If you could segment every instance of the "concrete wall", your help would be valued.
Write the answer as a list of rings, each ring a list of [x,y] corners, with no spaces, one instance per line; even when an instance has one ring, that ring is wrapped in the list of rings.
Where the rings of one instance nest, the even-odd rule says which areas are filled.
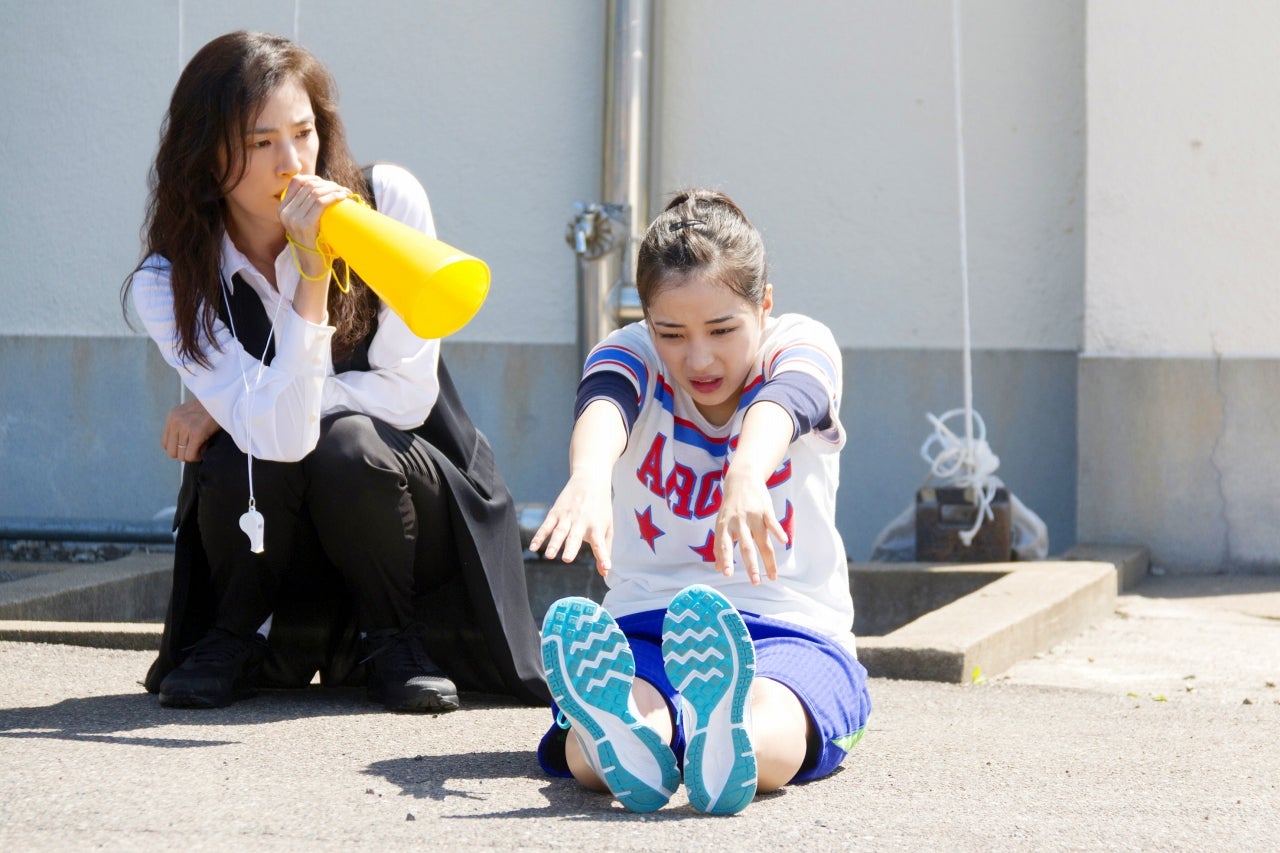
[[[0,8],[0,103],[11,118],[0,130],[9,202],[0,213],[0,242],[12,274],[0,280],[0,517],[144,519],[171,502],[179,474],[156,448],[163,413],[178,400],[178,387],[146,340],[125,328],[115,299],[120,281],[136,261],[146,175],[166,101],[181,64],[211,36],[242,26],[296,35],[334,70],[357,157],[400,161],[419,175],[430,192],[442,237],[488,260],[496,276],[487,308],[445,348],[473,415],[490,437],[518,502],[550,502],[563,481],[575,361],[574,257],[563,240],[573,201],[599,201],[605,4],[596,0],[376,2],[226,0],[219,3],[72,3],[56,16],[34,3]],[[849,3],[701,0],[657,4],[653,206],[675,187],[695,183],[719,186],[737,198],[766,235],[780,310],[811,312],[829,322],[845,353],[849,447],[844,456],[839,521],[852,557],[863,560],[876,533],[909,503],[928,470],[916,452],[930,430],[925,415],[962,405],[960,260],[949,4],[934,1]],[[1007,485],[1048,523],[1054,552],[1076,540],[1078,357],[1085,329],[1085,2],[967,1],[961,20],[975,397]]]
[[[1280,465],[1280,430],[1276,429],[1280,390],[1280,290],[1275,284],[1280,248],[1273,231],[1280,216],[1280,160],[1275,155],[1280,119],[1280,57],[1270,36],[1280,25],[1280,8],[1273,3],[1091,2],[1088,11],[1088,209],[1084,352],[1079,371],[1079,536],[1090,541],[1133,541],[1151,545],[1153,563],[1184,571],[1275,569],[1280,563],[1280,495],[1272,484]]]

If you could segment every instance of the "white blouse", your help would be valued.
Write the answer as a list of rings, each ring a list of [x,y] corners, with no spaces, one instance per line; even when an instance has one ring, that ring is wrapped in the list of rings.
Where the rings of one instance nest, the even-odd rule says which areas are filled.
[[[133,278],[132,296],[139,316],[167,363],[177,370],[184,384],[243,451],[260,459],[285,462],[299,461],[317,445],[321,417],[349,410],[369,415],[400,429],[411,429],[426,420],[438,396],[439,341],[419,338],[384,304],[379,309],[377,330],[369,347],[370,370],[334,373],[330,348],[334,327],[307,322],[292,310],[292,299],[300,278],[288,247],[274,260],[278,293],[223,233],[220,268],[226,288],[231,289],[236,274],[257,293],[273,322],[275,355],[270,365],[261,365],[262,352],[247,352],[219,319],[214,322],[215,345],[205,344],[210,367],[184,363],[179,355],[168,260],[156,255],[149,257]],[[426,191],[410,173],[398,166],[380,165],[373,168],[373,186],[378,210],[434,238],[435,230]]]

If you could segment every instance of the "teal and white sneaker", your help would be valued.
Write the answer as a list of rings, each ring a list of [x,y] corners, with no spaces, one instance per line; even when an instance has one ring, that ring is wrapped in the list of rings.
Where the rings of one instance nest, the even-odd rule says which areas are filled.
[[[620,802],[632,812],[651,812],[666,804],[680,784],[680,775],[673,752],[657,732],[642,722],[630,696],[635,672],[634,660],[627,640],[609,613],[588,598],[572,597],[558,600],[547,612],[543,625],[541,646],[545,671],[552,694],[565,718],[569,720],[590,764]]]
[[[664,620],[662,647],[666,674],[681,696],[683,726],[687,742],[684,764],[684,780],[692,806],[701,811],[716,814],[734,814],[746,808],[754,798],[757,785],[757,765],[750,733],[749,691],[755,672],[754,646],[740,614],[720,593],[708,586],[696,585],[685,588],[672,600]]]

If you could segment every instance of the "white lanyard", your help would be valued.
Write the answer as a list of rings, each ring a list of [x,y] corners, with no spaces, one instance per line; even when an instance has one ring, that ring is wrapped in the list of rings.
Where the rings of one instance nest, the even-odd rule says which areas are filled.
[[[253,483],[252,422],[251,418],[253,397],[260,384],[279,312],[284,300],[282,295],[277,293],[277,303],[253,385],[249,384],[242,360],[238,362],[246,393],[244,412],[249,500],[247,511],[239,518],[239,526],[249,538],[251,552],[258,554],[264,553],[264,518],[256,508]],[[224,276],[220,273],[222,293],[227,310],[227,319],[233,338],[239,341],[235,328],[232,308],[229,297],[229,286]]]

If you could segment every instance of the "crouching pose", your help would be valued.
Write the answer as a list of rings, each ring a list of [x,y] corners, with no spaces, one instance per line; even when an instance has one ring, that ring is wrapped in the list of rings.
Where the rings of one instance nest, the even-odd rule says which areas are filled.
[[[529,608],[515,508],[485,440],[469,419],[440,357],[440,341],[419,339],[318,236],[321,213],[356,193],[395,220],[434,236],[428,195],[410,172],[384,164],[362,172],[348,149],[330,75],[311,53],[284,38],[238,31],[214,39],[193,56],[173,92],[152,174],[143,259],[123,287],[152,338],[191,396],[166,417],[161,443],[168,455],[185,463],[177,510],[174,584],[161,650],[145,681],[164,707],[223,707],[262,686],[303,687],[318,673],[324,685],[366,685],[369,697],[393,711],[441,712],[458,708],[460,688],[506,693],[528,702],[546,701],[535,623]]]
[[[652,811],[667,803],[683,779],[692,806],[707,813],[738,813],[759,793],[831,774],[862,734],[871,708],[863,665],[857,662],[845,550],[834,522],[839,453],[846,437],[839,420],[841,358],[833,337],[823,324],[796,314],[774,317],[761,236],[732,201],[716,191],[693,190],[677,195],[649,228],[639,252],[636,280],[646,319],[613,332],[589,356],[578,391],[568,481],[532,542],[533,549],[571,562],[586,542],[609,588],[602,605],[577,596],[556,601],[544,619],[542,651],[557,720],[539,745],[543,769],[613,795],[633,811]]]

